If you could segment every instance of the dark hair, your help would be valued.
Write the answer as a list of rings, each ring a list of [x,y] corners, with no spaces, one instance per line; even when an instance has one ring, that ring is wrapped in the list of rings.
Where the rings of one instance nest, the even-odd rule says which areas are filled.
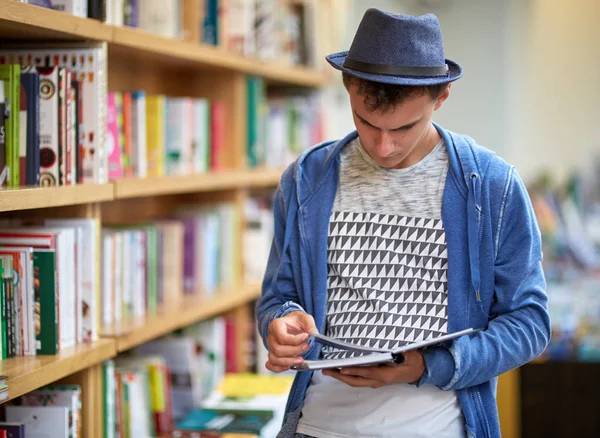
[[[438,98],[446,88],[448,84],[441,84],[429,86],[416,86],[396,85],[380,83],[358,78],[342,72],[344,86],[348,89],[355,83],[358,87],[358,94],[365,96],[365,103],[370,111],[374,111],[379,110],[386,111],[414,96],[421,96],[427,92],[433,101]]]

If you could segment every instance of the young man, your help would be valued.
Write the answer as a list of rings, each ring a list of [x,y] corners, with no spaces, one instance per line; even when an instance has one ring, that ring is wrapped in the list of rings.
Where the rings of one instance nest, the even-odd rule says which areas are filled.
[[[432,116],[450,95],[451,83],[462,76],[461,66],[445,58],[438,19],[431,14],[419,17],[389,14],[372,8],[365,13],[349,51],[328,56],[331,66],[342,71],[357,129],[341,141],[322,143],[304,154],[284,173],[275,198],[275,233],[258,309],[259,327],[269,351],[268,369],[279,373],[306,359],[342,357],[345,352],[307,342],[309,333],[318,332],[353,343],[389,348],[469,328],[483,329],[475,334],[463,336],[443,346],[407,353],[404,365],[297,373],[279,437],[500,437],[496,398],[497,376],[538,356],[549,343],[550,329],[539,231],[526,190],[514,168],[466,136],[454,134],[433,123]]]

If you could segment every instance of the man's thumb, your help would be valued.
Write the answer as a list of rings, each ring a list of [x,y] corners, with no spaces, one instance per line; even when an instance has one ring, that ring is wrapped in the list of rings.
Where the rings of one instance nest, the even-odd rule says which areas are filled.
[[[299,322],[304,332],[310,334],[314,333],[318,333],[318,330],[315,323],[314,319],[310,314],[302,312],[302,313],[298,315],[299,317]]]

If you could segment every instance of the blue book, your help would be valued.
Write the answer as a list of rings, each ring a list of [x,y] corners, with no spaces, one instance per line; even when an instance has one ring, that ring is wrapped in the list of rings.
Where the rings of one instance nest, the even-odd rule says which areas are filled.
[[[0,423],[0,431],[6,431],[7,438],[25,438],[25,425],[22,423],[10,423]]]
[[[35,186],[39,185],[40,164],[40,139],[39,135],[40,107],[40,88],[39,73],[35,72],[21,72],[21,84],[25,92],[27,129],[26,138],[25,186]]]
[[[204,4],[205,6],[202,37],[202,41],[203,43],[217,46],[219,44],[218,37],[219,33],[218,28],[218,18],[219,0],[205,0]]]

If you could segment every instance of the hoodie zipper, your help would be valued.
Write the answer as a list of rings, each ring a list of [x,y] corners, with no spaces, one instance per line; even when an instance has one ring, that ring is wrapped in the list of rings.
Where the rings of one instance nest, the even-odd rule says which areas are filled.
[[[481,206],[480,201],[480,194],[478,189],[479,181],[479,175],[476,173],[471,173],[469,177],[471,185],[468,195],[468,203],[467,207],[468,217],[468,237],[469,255],[471,279],[477,303],[481,301],[480,288],[480,260],[479,255]]]
[[[474,389],[473,391],[476,393],[477,399],[478,404],[480,412],[480,417],[482,417],[486,428],[485,433],[486,431],[486,437],[491,437],[491,434],[489,422],[485,413],[483,402],[481,395],[479,391],[479,390]]]

